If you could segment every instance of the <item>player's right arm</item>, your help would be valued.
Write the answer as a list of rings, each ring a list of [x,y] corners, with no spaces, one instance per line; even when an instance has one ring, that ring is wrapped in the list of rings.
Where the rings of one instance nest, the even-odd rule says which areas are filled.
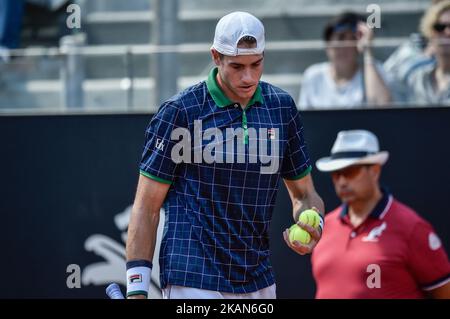
[[[161,183],[142,175],[140,175],[134,203],[129,224],[126,251],[127,261],[138,260],[143,260],[152,261],[156,242],[157,231],[159,222],[160,210],[170,187],[170,184]],[[134,298],[145,299],[146,295],[134,295],[127,298]]]

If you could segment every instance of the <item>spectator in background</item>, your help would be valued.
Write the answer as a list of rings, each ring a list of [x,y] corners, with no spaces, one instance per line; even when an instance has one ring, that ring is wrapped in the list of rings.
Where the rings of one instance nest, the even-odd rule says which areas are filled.
[[[429,46],[434,54],[435,59],[430,63],[423,65],[406,79],[406,89],[409,101],[416,104],[435,105],[443,104],[450,105],[450,1],[446,0],[438,3],[430,7],[426,12],[421,22],[421,30],[429,42]]]
[[[408,207],[395,199],[387,190],[380,187],[379,183],[382,167],[386,162],[389,155],[387,151],[380,151],[377,137],[371,132],[364,130],[340,131],[332,148],[330,157],[319,159],[316,163],[317,169],[331,174],[336,193],[343,204],[326,215],[322,238],[313,252],[312,259],[313,274],[317,285],[316,298],[423,298],[428,296],[435,298],[450,298],[450,264],[443,245],[430,224]]]
[[[396,84],[395,91],[394,93],[397,100],[401,103],[408,101],[408,93],[406,89],[407,79],[411,77],[412,74],[423,66],[433,64],[435,59],[432,47],[427,42],[426,38],[421,33],[412,33],[407,41],[399,46],[389,57],[384,63],[383,66],[385,71]]]
[[[426,37],[421,33],[412,33],[407,41],[400,45],[386,60],[383,65],[385,71],[396,84],[395,91],[396,99],[402,103],[408,102],[409,98],[407,87],[407,82],[414,72],[424,66],[427,66],[435,63],[435,58],[433,46],[428,41]],[[434,5],[443,1],[444,0],[433,0],[430,5]]]
[[[388,104],[391,100],[391,95],[384,72],[380,64],[376,62],[372,55],[371,46],[373,38],[373,31],[367,26],[363,17],[353,12],[346,12],[332,19],[325,27],[323,37],[327,44],[326,53],[330,61],[310,66],[304,73],[299,100],[300,109],[353,108],[364,106],[378,106]],[[359,64],[359,58],[362,53],[364,64]]]
[[[33,4],[44,7],[52,11],[54,11],[58,10],[70,0],[27,0],[27,2]]]
[[[20,41],[20,34],[22,25],[22,21],[24,8],[24,0],[0,0],[0,61],[9,61],[9,50],[18,48]]]

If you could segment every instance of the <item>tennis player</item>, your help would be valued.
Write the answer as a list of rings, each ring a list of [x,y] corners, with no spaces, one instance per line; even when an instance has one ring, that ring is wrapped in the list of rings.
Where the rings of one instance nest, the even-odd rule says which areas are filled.
[[[274,274],[269,257],[269,228],[280,180],[283,179],[289,191],[293,205],[293,216],[296,221],[300,212],[313,207],[322,214],[325,206],[315,190],[311,176],[311,166],[304,139],[302,122],[294,101],[288,93],[270,84],[260,81],[264,63],[265,34],[263,24],[253,15],[243,12],[233,12],[221,18],[216,27],[211,53],[215,66],[206,80],[190,87],[163,103],[146,130],[146,139],[140,169],[140,176],[129,227],[127,245],[127,298],[145,298],[148,290],[160,210],[163,205],[166,213],[164,232],[160,250],[161,285],[164,298],[276,298],[276,290]],[[314,239],[307,246],[296,242],[288,245],[299,254],[309,254],[321,237],[320,231],[304,226]]]

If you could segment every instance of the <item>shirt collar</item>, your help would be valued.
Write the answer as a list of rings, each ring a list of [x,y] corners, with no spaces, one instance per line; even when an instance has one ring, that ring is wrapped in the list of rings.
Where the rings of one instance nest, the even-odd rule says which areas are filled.
[[[207,88],[213,99],[216,105],[221,108],[235,104],[235,103],[230,100],[224,93],[220,87],[217,82],[217,78],[218,68],[214,67],[210,72],[206,81]],[[247,106],[251,106],[257,103],[263,104],[263,99],[260,85],[259,84],[252,98],[249,102]]]
[[[368,217],[370,217],[374,219],[380,219],[380,220],[384,218],[391,205],[393,200],[393,196],[392,195],[387,189],[388,188],[381,188],[382,196],[382,197],[371,212]],[[339,217],[342,219],[346,218],[348,214],[348,205],[343,203],[341,212]]]

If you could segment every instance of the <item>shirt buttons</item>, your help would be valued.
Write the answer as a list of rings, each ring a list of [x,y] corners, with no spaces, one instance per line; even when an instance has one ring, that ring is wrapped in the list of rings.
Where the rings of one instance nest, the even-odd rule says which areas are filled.
[[[351,238],[355,238],[357,234],[355,233],[357,232],[352,231],[354,232],[351,232],[350,236]]]
[[[235,109],[236,108],[239,107],[239,104],[235,103],[237,104],[234,104]]]

